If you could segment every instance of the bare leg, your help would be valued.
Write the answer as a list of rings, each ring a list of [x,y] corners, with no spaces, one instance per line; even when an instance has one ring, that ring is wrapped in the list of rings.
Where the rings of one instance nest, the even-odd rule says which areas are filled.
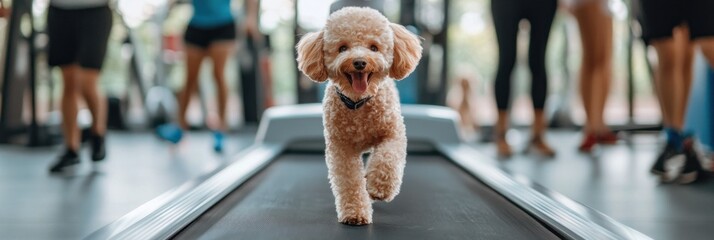
[[[580,82],[579,89],[586,118],[583,131],[587,134],[588,133],[595,133],[595,127],[593,126],[592,105],[592,99],[593,91],[591,81],[592,79],[590,73],[588,71],[590,67],[585,67],[591,65],[587,63],[591,60],[584,54],[579,75]],[[583,46],[585,45],[583,42]]]
[[[81,69],[79,72],[80,74],[82,94],[88,106],[92,116],[92,132],[100,136],[104,136],[106,129],[106,100],[98,89],[98,82],[100,71],[95,69]]]
[[[497,122],[495,128],[495,139],[497,147],[497,151],[498,155],[503,157],[507,157],[511,156],[512,152],[506,138],[506,134],[508,130],[508,126],[509,120],[508,111],[502,110],[498,112],[498,117]]]
[[[668,119],[670,126],[676,130],[681,130],[683,126],[682,118],[677,117],[684,114],[684,110],[680,109],[683,103],[684,91],[681,61],[678,57],[676,45],[673,39],[656,40],[652,44],[655,48],[657,52],[659,65],[657,69],[657,77],[656,81],[658,94],[663,111],[664,118]]]
[[[214,80],[217,92],[218,111],[220,122],[216,129],[222,131],[228,130],[226,114],[226,107],[228,100],[228,88],[226,85],[225,75],[224,73],[225,67],[228,57],[232,52],[235,44],[233,41],[227,41],[218,43],[211,44],[208,50],[209,56],[212,60],[213,64],[213,70]]]
[[[462,93],[462,100],[459,108],[460,116],[461,114],[462,123],[464,123],[464,127],[470,131],[476,130],[477,124],[476,119],[474,118],[471,110],[472,92],[469,80],[466,78],[461,79]]]
[[[193,94],[197,91],[198,87],[198,76],[200,72],[201,63],[206,54],[206,51],[200,48],[191,46],[185,46],[186,62],[186,66],[187,72],[186,77],[186,81],[183,89],[179,95],[179,102],[178,121],[181,128],[186,129],[189,127],[186,118],[186,112],[190,101]]]
[[[531,146],[541,154],[545,156],[554,156],[555,152],[546,142],[544,136],[545,135],[546,123],[547,122],[545,118],[544,111],[541,109],[534,109],[534,119],[532,127],[532,139]]]
[[[604,109],[608,96],[612,73],[612,18],[603,10],[601,1],[590,1],[584,3],[572,12],[578,20],[580,29],[583,52],[583,60],[580,75],[581,84],[580,88],[587,117],[586,126],[586,133],[598,134],[609,131],[603,119]]]
[[[693,71],[694,49],[694,45],[689,38],[690,35],[688,27],[684,26],[674,28],[673,35],[677,51],[677,59],[680,59],[680,64],[682,73],[683,98],[679,107],[683,111],[681,115],[676,117],[680,119],[677,121],[684,123],[685,119],[688,102],[688,98],[691,88],[691,84],[693,80]]]
[[[78,103],[78,98],[81,88],[81,82],[78,76],[80,69],[77,64],[61,66],[64,86],[61,104],[62,118],[62,126],[64,137],[64,141],[67,148],[76,152],[79,148],[80,142],[80,133],[77,125]]]
[[[654,82],[653,84],[653,88],[658,101],[662,101],[659,92],[662,91],[658,88],[660,88],[659,83],[662,78],[661,74],[659,70],[659,61],[657,61],[657,65],[653,63],[653,69],[652,78]],[[665,104],[660,103],[659,106],[661,113],[662,120],[662,124],[664,127],[668,127],[672,125],[670,120],[668,114],[664,113],[666,112],[664,105]]]

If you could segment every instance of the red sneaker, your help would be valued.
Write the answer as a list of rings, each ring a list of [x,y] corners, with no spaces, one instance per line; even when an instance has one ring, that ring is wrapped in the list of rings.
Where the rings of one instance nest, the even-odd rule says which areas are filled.
[[[586,134],[582,142],[578,148],[580,152],[590,153],[598,142],[598,138],[593,134],[589,133],[587,134]]]

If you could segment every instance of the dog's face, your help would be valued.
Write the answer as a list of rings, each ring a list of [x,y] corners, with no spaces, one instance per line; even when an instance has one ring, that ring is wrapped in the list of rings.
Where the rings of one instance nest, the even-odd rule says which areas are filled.
[[[421,47],[418,37],[407,31],[403,26],[389,22],[386,18],[377,11],[369,8],[346,7],[334,13],[328,18],[325,28],[319,32],[306,34],[297,45],[298,59],[298,68],[314,81],[321,82],[330,79],[348,96],[359,98],[376,94],[382,81],[389,78],[401,80],[414,70],[421,56]]]

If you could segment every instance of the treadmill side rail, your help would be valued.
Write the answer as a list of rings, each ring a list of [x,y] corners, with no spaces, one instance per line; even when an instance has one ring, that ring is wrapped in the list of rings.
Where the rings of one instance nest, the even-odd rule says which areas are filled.
[[[437,149],[459,166],[532,215],[544,222],[569,239],[651,239],[651,238],[597,211],[584,206],[562,195],[551,192],[541,186],[534,187],[535,183],[525,184],[516,181],[513,177],[485,159],[490,159],[473,148],[464,144],[437,144]]]
[[[234,156],[234,162],[210,176],[186,183],[148,202],[121,218],[86,237],[85,239],[125,239],[129,240],[142,239],[168,239],[186,226],[229,193],[267,165],[273,159],[283,151],[282,145],[256,144]]]

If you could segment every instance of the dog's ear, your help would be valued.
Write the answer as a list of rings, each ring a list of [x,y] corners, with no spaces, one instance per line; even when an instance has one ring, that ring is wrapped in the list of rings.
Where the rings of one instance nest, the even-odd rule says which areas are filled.
[[[390,23],[392,29],[394,34],[394,41],[393,62],[389,72],[389,76],[394,79],[399,80],[404,78],[410,74],[416,67],[421,57],[422,49],[418,36],[410,32],[404,27],[398,24]]]
[[[312,80],[318,82],[322,82],[327,79],[328,75],[324,61],[323,41],[323,31],[318,32],[314,32],[306,34],[302,37],[296,47],[297,49],[297,56],[298,68]]]

